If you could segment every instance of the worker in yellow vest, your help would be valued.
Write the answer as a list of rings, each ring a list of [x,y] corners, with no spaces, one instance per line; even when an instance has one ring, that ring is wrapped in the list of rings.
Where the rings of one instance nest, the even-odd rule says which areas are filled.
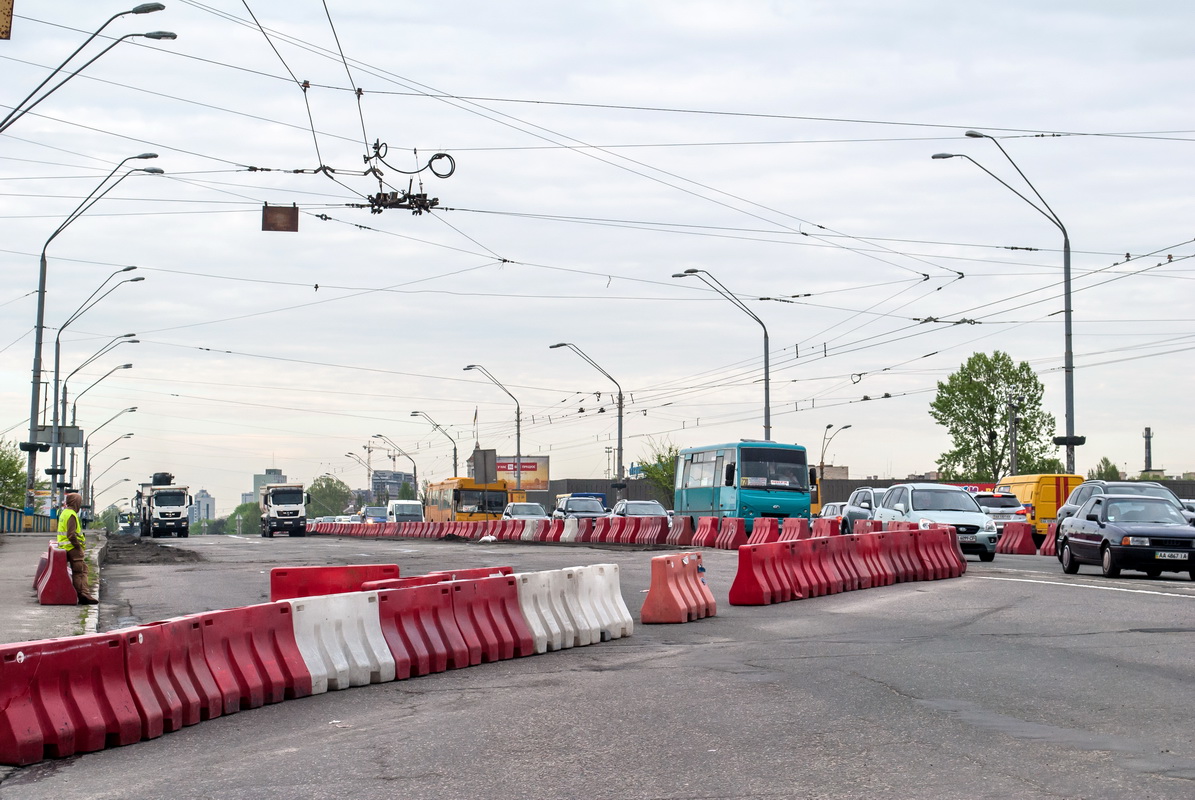
[[[58,520],[58,546],[66,552],[72,575],[72,582],[80,604],[98,604],[98,600],[90,594],[87,578],[87,569],[84,551],[85,537],[78,512],[81,507],[82,498],[79,493],[67,493],[65,500],[65,506],[60,512]]]

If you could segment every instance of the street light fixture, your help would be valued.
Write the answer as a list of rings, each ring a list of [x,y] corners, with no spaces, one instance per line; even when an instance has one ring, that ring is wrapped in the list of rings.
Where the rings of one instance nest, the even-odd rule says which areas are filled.
[[[28,441],[20,445],[28,454],[26,481],[26,525],[31,526],[35,494],[37,438],[38,409],[42,367],[42,348],[44,329],[47,264],[46,252],[50,243],[77,219],[132,173],[138,171],[162,174],[162,170],[155,168],[141,168],[129,170],[112,183],[108,182],[128,160],[158,158],[156,153],[143,153],[123,159],[65,219],[47,239],[41,251],[35,331],[35,348],[32,371],[29,434]]]
[[[708,271],[694,268],[690,268],[680,273],[673,274],[672,278],[682,278],[692,276],[696,276],[712,289],[730,301],[737,307],[757,322],[763,330],[764,346],[763,350],[764,390],[764,441],[771,441],[770,406],[770,381],[769,338],[766,326],[760,318],[740,299],[729,290]]]
[[[156,12],[165,9],[163,3],[143,3],[128,11],[121,12],[112,16],[83,42],[72,54],[57,67],[27,96],[14,106],[7,116],[0,120],[0,134],[4,131],[81,71],[126,39],[140,37],[158,40],[172,40],[177,38],[175,33],[163,31],[127,34],[114,40],[110,45],[68,75],[31,104],[25,105],[112,22],[118,18],[130,14],[143,14]]]
[[[1063,234],[1064,358],[1065,436],[1054,438],[1054,444],[1066,447],[1066,471],[1073,474],[1075,470],[1075,447],[1085,444],[1087,438],[1075,435],[1072,333],[1071,248],[1067,229],[1059,217],[995,137],[969,129],[964,135],[969,138],[978,138],[990,140],[1001,152],[1040,202],[1040,206],[975,160],[964,154],[943,153],[933,154],[932,159],[964,158],[1004,186],[1049,220]]]
[[[96,451],[97,452],[90,457],[93,459],[99,456],[103,451],[121,441],[134,436],[134,433],[130,432],[120,436],[108,444]]]
[[[415,460],[391,439],[383,434],[375,434],[372,438],[380,439],[386,442],[399,454],[410,460],[412,464],[412,474],[415,486],[416,494],[418,494],[419,486],[418,482],[417,467]]]
[[[521,490],[521,407],[517,398],[487,370],[481,365],[472,364],[464,367],[464,371],[479,371],[504,392],[515,402],[516,408],[516,490]]]
[[[617,389],[617,478],[620,483],[625,479],[623,440],[624,396],[620,384],[606,371],[576,345],[568,342],[562,342],[548,346],[550,350],[565,347],[569,348],[611,381]]]
[[[421,417],[425,419],[437,430],[447,437],[452,444],[453,452],[453,477],[459,477],[458,460],[458,453],[456,440],[445,430],[440,426],[429,416],[425,412],[419,411],[412,411],[410,415],[416,417]]]
[[[102,471],[93,479],[97,482],[105,474],[113,468],[119,463],[126,460],[129,460],[130,456],[126,456],[119,459],[112,463],[109,467]]]
[[[111,484],[98,492],[94,492],[92,495],[93,499],[106,492],[110,490],[116,486],[124,482],[130,482],[131,479],[127,478],[122,478]]]
[[[817,493],[817,498],[819,510],[823,503],[822,484],[824,480],[825,459],[825,454],[829,444],[837,434],[853,426],[849,424],[840,427],[832,433],[829,432],[833,427],[832,423],[826,425],[823,435],[823,439],[819,461]]]
[[[118,412],[103,423],[95,428],[84,440],[83,451],[83,476],[82,487],[84,490],[83,505],[89,507],[92,499],[86,493],[91,486],[90,475],[89,444],[90,438],[101,429],[117,418],[126,413],[136,412],[138,407],[129,407]]]

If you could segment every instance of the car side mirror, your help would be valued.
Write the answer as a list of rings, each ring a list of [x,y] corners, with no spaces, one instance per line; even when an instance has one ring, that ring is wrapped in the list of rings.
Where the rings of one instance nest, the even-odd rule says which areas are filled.
[[[865,499],[860,501],[859,507],[866,509],[871,509],[871,503]]]
[[[1085,516],[1088,521],[1099,522],[1099,515],[1096,513],[1090,513]]]
[[[906,508],[904,502],[897,502],[892,506],[895,510],[902,514],[906,512]]]

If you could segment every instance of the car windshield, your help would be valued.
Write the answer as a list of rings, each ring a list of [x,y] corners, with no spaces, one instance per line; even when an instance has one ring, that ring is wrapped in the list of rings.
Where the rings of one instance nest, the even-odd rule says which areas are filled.
[[[975,496],[974,499],[982,508],[999,509],[1014,509],[1023,507],[1021,503],[1015,496]]]
[[[829,503],[822,507],[820,514],[821,517],[840,516],[842,513],[842,504],[838,503]]]
[[[1106,518],[1108,522],[1125,523],[1153,523],[1186,525],[1186,519],[1172,504],[1162,499],[1142,497],[1138,499],[1113,499],[1106,502]]]
[[[741,449],[740,462],[740,487],[745,488],[762,488],[792,491],[804,491],[808,489],[808,472],[805,452],[801,450],[774,449],[757,447],[745,447]]]
[[[514,503],[509,508],[509,513],[513,515],[528,516],[545,516],[545,512],[539,504],[531,503]]]
[[[604,508],[598,500],[593,498],[574,498],[566,501],[565,509],[569,512],[594,513],[604,513]]]
[[[1160,486],[1143,485],[1131,484],[1111,484],[1106,487],[1106,493],[1121,495],[1128,494],[1139,495],[1163,499],[1167,501],[1176,508],[1182,508],[1181,503],[1173,493],[1167,488]]]
[[[653,501],[631,501],[626,503],[625,508],[625,514],[632,516],[665,516],[667,512],[660,503]]]
[[[912,506],[914,510],[956,511],[961,512],[976,512],[980,510],[974,498],[966,491],[946,489],[942,489],[913,489],[912,494]]]
[[[362,515],[370,517],[382,517],[386,516],[386,507],[365,507]]]

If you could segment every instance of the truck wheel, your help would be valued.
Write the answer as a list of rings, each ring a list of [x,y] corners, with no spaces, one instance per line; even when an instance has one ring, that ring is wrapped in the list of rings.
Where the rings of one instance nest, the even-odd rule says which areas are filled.
[[[177,534],[177,538],[189,538],[189,531],[179,531]]]

